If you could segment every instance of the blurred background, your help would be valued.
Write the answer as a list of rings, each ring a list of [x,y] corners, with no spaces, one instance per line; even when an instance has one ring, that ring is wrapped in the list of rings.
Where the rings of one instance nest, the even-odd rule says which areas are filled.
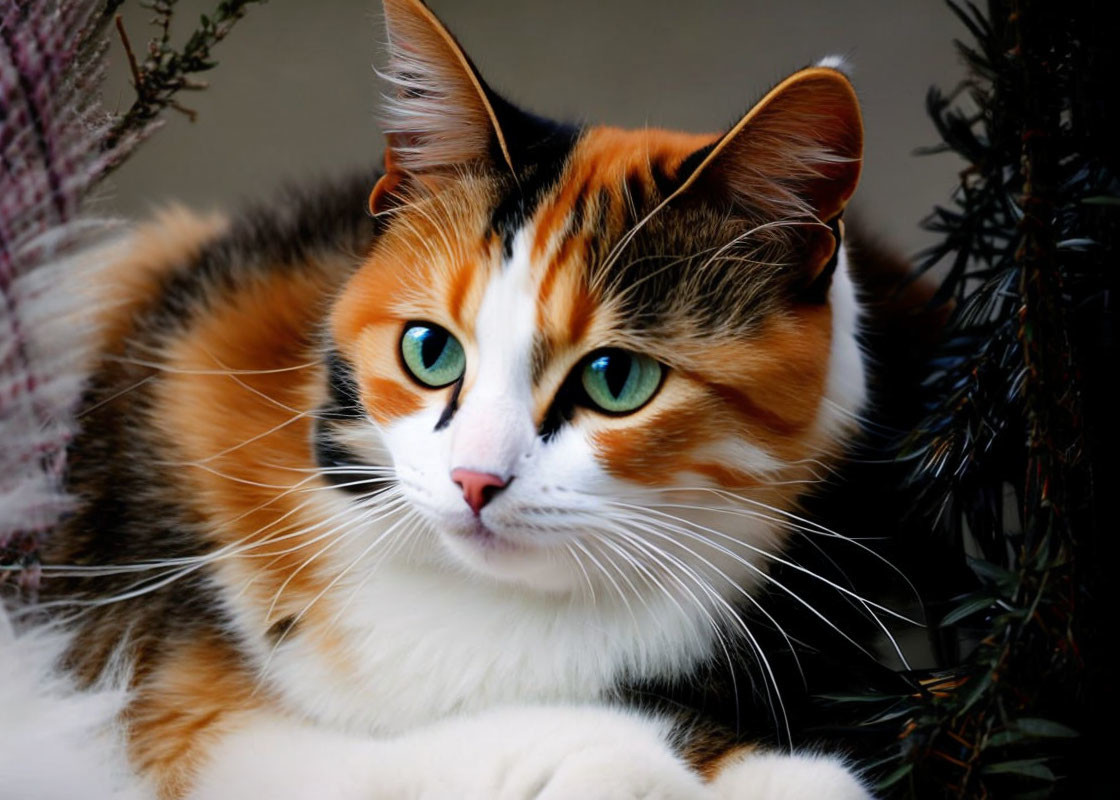
[[[570,120],[715,132],[731,123],[776,81],[830,53],[848,57],[865,112],[866,160],[857,206],[887,241],[911,253],[932,240],[917,224],[957,183],[955,156],[915,156],[913,150],[937,140],[924,108],[925,93],[932,83],[950,90],[964,73],[952,43],[963,28],[941,0],[688,0],[429,0],[429,5],[451,28],[492,86],[514,102],[539,113]],[[173,199],[198,208],[233,208],[247,200],[267,197],[279,183],[378,165],[382,146],[376,119],[380,87],[371,66],[384,63],[384,37],[378,0],[274,0],[253,8],[214,53],[220,65],[208,74],[210,89],[180,95],[178,100],[199,113],[195,122],[171,111],[166,126],[116,173],[102,207],[113,213],[138,217]],[[134,99],[122,48],[115,46],[105,104],[123,112]],[[150,36],[150,12],[128,2],[123,22],[138,51]],[[182,37],[215,0],[180,0],[175,16]]]

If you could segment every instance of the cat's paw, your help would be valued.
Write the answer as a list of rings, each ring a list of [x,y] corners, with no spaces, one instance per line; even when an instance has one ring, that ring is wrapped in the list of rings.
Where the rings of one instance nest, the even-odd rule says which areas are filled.
[[[532,707],[495,711],[438,726],[429,736],[415,740],[430,755],[432,746],[455,755],[442,761],[441,770],[445,784],[456,788],[453,796],[475,800],[715,800],[711,792],[701,778],[676,756],[666,739],[667,724],[654,719],[606,708]]]
[[[569,754],[561,760],[544,780],[540,790],[530,796],[535,800],[715,800],[714,796],[695,774],[667,752],[620,744],[615,746],[605,746]]]
[[[824,756],[802,755],[785,755],[770,753],[751,753],[723,768],[710,785],[717,800],[872,800],[872,796],[866,786],[838,760]]]

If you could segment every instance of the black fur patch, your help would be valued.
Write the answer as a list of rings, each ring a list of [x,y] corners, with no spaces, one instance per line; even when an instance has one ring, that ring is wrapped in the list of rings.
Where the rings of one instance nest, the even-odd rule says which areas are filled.
[[[357,495],[367,495],[381,487],[385,481],[370,473],[360,472],[368,463],[339,441],[337,434],[339,428],[347,424],[363,424],[366,418],[353,368],[339,352],[333,348],[328,351],[326,360],[329,401],[318,410],[313,429],[313,448],[317,465],[324,470],[323,478],[338,490]]]
[[[578,127],[554,122],[520,110],[500,97],[492,94],[491,101],[502,127],[516,171],[516,180],[510,179],[502,198],[491,214],[490,228],[501,237],[506,259],[512,255],[513,237],[533,212],[542,198],[557,182],[572,150],[582,133]],[[501,156],[494,163],[502,164]]]
[[[649,219],[616,254],[607,274],[601,274],[608,264],[600,261],[589,262],[589,282],[602,284],[606,300],[625,298],[623,310],[629,327],[657,336],[662,330],[684,327],[698,333],[748,334],[788,296],[788,288],[795,276],[794,265],[779,263],[789,257],[773,251],[754,252],[750,239],[751,221],[728,219],[727,211],[712,204],[687,199],[664,209]],[[606,234],[606,241],[615,240],[622,234]],[[741,235],[748,239],[740,245],[733,241]],[[650,198],[649,205],[654,205],[658,198]]]
[[[809,303],[823,303],[827,302],[833,275],[838,264],[840,252],[843,245],[840,229],[840,214],[828,223],[835,241],[835,249],[829,260],[812,282],[800,292],[800,299]]]
[[[682,161],[678,168],[677,173],[682,182],[688,178],[712,151],[718,142],[714,142],[697,150],[692,153]]]
[[[328,351],[326,360],[328,388],[330,403],[321,409],[320,413],[333,419],[346,420],[360,419],[364,417],[364,410],[361,402],[353,368],[335,349]]]
[[[335,439],[329,423],[323,420],[317,420],[314,427],[313,446],[317,465],[324,470],[333,470],[323,473],[323,478],[329,483],[342,491],[353,494],[367,494],[371,489],[371,485],[365,482],[369,477],[357,472],[336,472],[342,468],[359,470],[364,465],[361,459]]]

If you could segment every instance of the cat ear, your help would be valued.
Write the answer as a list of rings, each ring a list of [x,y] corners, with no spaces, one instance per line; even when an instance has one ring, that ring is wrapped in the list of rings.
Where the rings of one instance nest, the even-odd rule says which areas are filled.
[[[847,76],[833,68],[818,66],[799,71],[773,88],[723,136],[688,159],[696,165],[674,196],[690,191],[722,195],[721,199],[748,209],[765,220],[802,222],[798,244],[810,284],[834,265],[840,214],[857,186],[862,163],[862,122],[858,101]]]
[[[402,174],[431,172],[471,163],[490,161],[513,169],[509,151],[488,90],[474,66],[450,33],[420,0],[383,0],[388,37],[389,63],[382,75],[392,87],[383,107],[383,125],[387,138],[385,186],[375,190],[374,195],[388,193],[400,180]],[[376,205],[376,197],[371,197],[371,206]]]

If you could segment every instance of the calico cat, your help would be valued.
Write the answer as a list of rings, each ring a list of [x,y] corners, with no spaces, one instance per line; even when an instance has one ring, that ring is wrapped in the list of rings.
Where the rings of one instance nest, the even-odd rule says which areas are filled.
[[[232,220],[173,211],[135,232],[105,270],[99,365],[92,378],[71,456],[70,486],[82,504],[45,553],[44,606],[76,610],[66,666],[87,685],[124,666],[132,689],[123,721],[131,762],[162,798],[768,798],[867,797],[861,782],[834,757],[765,750],[679,708],[626,702],[642,684],[686,682],[699,670],[746,650],[763,685],[776,677],[742,612],[766,586],[805,487],[844,451],[868,391],[857,334],[860,317],[840,220],[860,174],[862,133],[858,101],[844,73],[823,64],[783,80],[724,134],[564,126],[519,110],[490,89],[450,33],[419,0],[384,0],[389,39],[386,167]]]

